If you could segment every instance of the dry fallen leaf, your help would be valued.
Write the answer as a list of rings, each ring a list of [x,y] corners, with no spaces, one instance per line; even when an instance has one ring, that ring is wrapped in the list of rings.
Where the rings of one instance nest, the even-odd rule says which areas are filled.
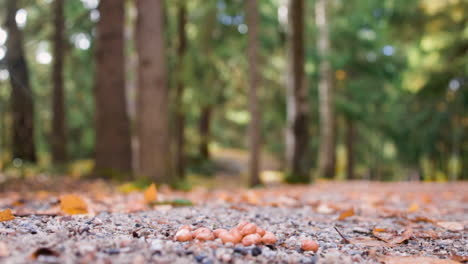
[[[352,216],[356,214],[355,213],[354,208],[350,208],[350,209],[344,211],[339,215],[338,220],[340,220],[340,221]]]
[[[446,229],[450,231],[463,231],[464,229],[464,227],[462,223],[458,222],[440,221],[442,222],[437,222],[437,225]]]
[[[40,256],[47,256],[58,257],[59,255],[59,253],[51,249],[44,247],[43,248],[39,248],[32,253],[31,256],[32,259],[36,259]]]
[[[246,191],[248,192],[244,192],[241,196],[242,200],[249,204],[255,205],[259,205],[260,203],[260,199],[257,193],[253,191]]]
[[[60,198],[60,206],[62,211],[68,214],[73,214],[71,215],[78,214],[87,214],[88,212],[86,203],[78,196],[76,195],[65,195]]]
[[[390,240],[388,243],[393,244],[398,244],[402,243],[407,240],[411,238],[413,234],[413,229],[410,227],[409,227],[400,235],[402,236],[397,236]]]
[[[451,256],[450,254],[450,259],[454,260],[455,261],[459,261],[457,262],[463,263],[468,262],[468,256],[463,256],[459,255],[454,252],[452,252]]]
[[[407,216],[406,219],[412,222],[421,222],[434,223],[434,220],[433,220],[428,217],[420,215],[416,215],[412,216]]]
[[[144,192],[144,199],[146,203],[152,203],[156,201],[157,199],[157,191],[156,187],[154,183],[152,183]]]
[[[350,238],[348,239],[349,243],[356,245],[358,245],[370,247],[390,247],[391,245],[383,241],[381,241],[368,237],[358,237],[354,238]]]
[[[0,257],[8,257],[9,255],[9,251],[7,245],[3,242],[0,241]]]
[[[349,238],[345,237],[337,227],[334,228],[337,232],[343,239],[346,243],[350,243],[351,244],[364,246],[371,247],[387,247],[391,246],[390,244],[383,241],[377,240],[373,238],[367,237],[361,237]]]
[[[386,229],[384,228],[374,228],[372,231],[373,234],[375,235],[376,232],[386,232]]]
[[[0,211],[0,222],[7,221],[15,219],[15,216],[11,213],[11,209],[8,208],[2,211]]]
[[[460,263],[455,261],[447,259],[441,259],[428,257],[416,256],[385,256],[379,259],[379,260],[386,264],[412,264],[416,263],[421,264],[455,264]]]
[[[413,213],[419,210],[419,208],[420,208],[418,203],[413,203],[408,207],[407,212],[412,213]]]

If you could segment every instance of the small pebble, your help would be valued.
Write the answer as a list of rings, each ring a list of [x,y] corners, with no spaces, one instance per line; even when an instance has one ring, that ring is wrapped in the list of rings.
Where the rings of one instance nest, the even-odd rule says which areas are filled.
[[[310,251],[317,252],[319,248],[319,244],[316,241],[312,240],[303,240],[301,244],[301,249],[305,251]]]
[[[257,256],[262,254],[262,250],[258,247],[253,247],[255,248],[252,248],[251,252],[252,256],[256,257]]]
[[[245,246],[255,245],[260,243],[262,238],[258,234],[254,233],[256,234],[252,234],[245,236],[242,240],[242,244]]]
[[[196,255],[198,256],[194,256],[196,261],[200,263],[204,261],[203,260],[207,257],[203,255]]]
[[[221,233],[219,236],[219,237],[222,241],[224,244],[229,243],[236,244],[240,242],[240,239],[237,237],[228,232],[224,233]]]
[[[191,241],[193,238],[192,232],[187,229],[180,229],[176,234],[175,236],[175,240],[180,241],[180,242]]]
[[[241,235],[245,236],[256,233],[257,229],[257,225],[252,223],[249,223],[242,227],[240,230]]]
[[[237,253],[243,255],[247,255],[247,250],[246,250],[243,248],[242,248],[236,247],[238,248],[234,248],[234,253]]]
[[[214,234],[208,229],[207,231],[199,232],[195,237],[195,239],[197,239],[201,241],[207,241],[214,240],[215,238]]]
[[[215,236],[215,237],[219,238],[221,233],[229,233],[229,231],[225,229],[217,229],[213,231],[213,232]]]
[[[262,238],[262,243],[266,244],[267,245],[271,245],[276,243],[277,241],[277,240],[276,236],[272,233],[267,231]]]
[[[266,231],[263,229],[257,226],[256,233],[263,237],[265,235]]]

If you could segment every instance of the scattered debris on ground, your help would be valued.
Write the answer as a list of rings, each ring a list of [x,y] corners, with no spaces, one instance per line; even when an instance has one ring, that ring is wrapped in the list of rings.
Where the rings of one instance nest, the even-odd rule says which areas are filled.
[[[402,183],[320,183],[309,186],[282,186],[249,190],[213,190],[197,189],[190,192],[180,192],[153,186],[143,191],[120,192],[115,188],[100,184],[77,185],[68,192],[43,191],[21,192],[14,190],[5,190],[0,197],[0,263],[25,263],[33,261],[52,263],[62,263],[68,261],[75,263],[144,263],[153,261],[159,263],[404,263],[466,263],[468,259],[468,237],[466,231],[468,223],[468,184]]]

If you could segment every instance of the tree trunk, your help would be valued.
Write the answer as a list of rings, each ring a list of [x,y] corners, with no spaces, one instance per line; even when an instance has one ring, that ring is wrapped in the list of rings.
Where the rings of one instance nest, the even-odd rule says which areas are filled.
[[[319,153],[319,175],[328,178],[333,178],[335,173],[335,165],[333,162],[333,157],[335,149],[334,140],[335,140],[334,121],[333,87],[332,72],[331,65],[328,57],[330,54],[329,34],[327,18],[327,0],[316,0],[316,22],[318,29],[318,49],[321,60],[319,70],[320,74],[319,87],[319,101],[320,123],[321,127],[320,134],[321,143]]]
[[[28,68],[24,53],[22,32],[19,29],[16,23],[15,17],[18,9],[17,4],[18,0],[8,0],[7,5],[7,18],[6,25],[8,33],[6,58],[12,90],[11,94],[13,123],[13,134],[12,145],[13,159],[18,158],[30,162],[36,162],[34,134],[34,111],[33,94],[30,85]]]
[[[100,19],[97,26],[97,48],[96,59],[97,59],[95,96],[96,104],[96,173],[109,177],[113,177],[128,176],[132,170],[131,161],[130,126],[129,118],[126,108],[124,58],[124,0],[117,0],[113,1],[101,1],[99,7],[100,15]]]
[[[209,145],[210,137],[211,117],[212,111],[212,107],[211,105],[207,105],[203,107],[202,108],[200,116],[199,128],[200,140],[199,150],[200,156],[204,159],[209,159],[210,157]]]
[[[178,46],[177,50],[179,62],[178,69],[178,77],[176,86],[175,103],[176,110],[175,117],[175,165],[174,163],[176,174],[179,178],[184,178],[185,174],[185,116],[183,104],[184,85],[183,74],[184,65],[183,64],[187,46],[186,26],[187,20],[187,12],[185,2],[180,0],[178,10]]]
[[[356,176],[354,171],[355,163],[354,142],[356,140],[355,121],[348,117],[346,119],[346,147],[347,167],[346,165],[347,171],[347,179],[350,180],[356,179]]]
[[[249,170],[250,186],[255,186],[260,184],[260,161],[261,139],[260,131],[261,121],[258,103],[258,89],[260,78],[258,67],[259,56],[258,51],[259,46],[258,33],[259,16],[258,11],[258,0],[249,0],[246,5],[247,23],[249,28],[248,33],[248,48],[247,52],[249,64],[249,107],[251,119],[249,125],[249,146],[250,150],[249,161]]]
[[[219,89],[216,84],[215,79],[216,74],[210,58],[212,56],[213,44],[215,41],[213,36],[217,21],[217,8],[214,2],[209,2],[204,19],[203,26],[200,35],[200,44],[203,55],[206,59],[205,64],[206,68],[201,78],[205,81],[202,83],[207,83],[212,84],[208,91],[213,94],[208,99],[203,101],[201,105],[199,123],[198,125],[200,140],[198,148],[199,148],[199,154],[201,158],[206,160],[210,158],[209,144],[211,137],[210,129],[211,129],[212,114],[215,103],[213,99],[219,97],[217,89]]]
[[[159,183],[167,183],[171,181],[170,172],[170,156],[168,109],[168,93],[166,81],[166,67],[164,34],[163,17],[163,0],[137,0],[137,10],[138,14],[136,30],[137,38],[138,66],[138,125],[139,147],[139,164],[140,174],[145,177],[149,177]]]
[[[287,119],[288,125],[286,139],[286,156],[288,180],[295,182],[305,182],[309,181],[309,169],[307,159],[308,143],[309,139],[308,130],[308,117],[307,88],[305,84],[304,63],[304,13],[305,5],[303,0],[290,0],[288,10],[289,17],[288,26],[288,41],[289,45],[288,52],[289,67],[287,89]]]
[[[64,54],[64,0],[55,0],[55,12],[54,24],[55,30],[53,40],[54,45],[53,82],[53,107],[52,111],[53,115],[52,122],[52,159],[55,164],[62,164],[67,161],[66,142],[66,132],[64,100],[64,83],[63,76]]]

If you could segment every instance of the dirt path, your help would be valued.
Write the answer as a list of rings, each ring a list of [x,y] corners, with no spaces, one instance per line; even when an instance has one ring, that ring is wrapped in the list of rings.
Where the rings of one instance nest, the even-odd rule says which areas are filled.
[[[50,263],[262,263],[457,263],[467,260],[468,197],[465,191],[468,187],[467,183],[447,184],[391,183],[356,183],[322,183],[311,186],[291,186],[254,190],[218,190],[210,191],[199,189],[189,193],[174,192],[163,188],[159,194],[158,201],[171,201],[175,198],[191,199],[196,205],[180,207],[168,204],[152,206],[143,203],[141,193],[122,194],[114,191],[108,191],[100,185],[88,185],[86,189],[76,192],[87,202],[89,214],[70,216],[56,210],[60,194],[50,193],[30,193],[4,192],[0,197],[0,209],[10,207],[17,216],[14,220],[0,222],[0,263],[27,263],[35,261]],[[195,240],[188,242],[174,241],[174,235],[181,226],[189,224],[192,228],[205,227],[210,229],[235,227],[242,220],[248,221],[274,233],[279,240],[273,245],[262,245],[250,246],[223,244],[219,239],[203,242]],[[301,242],[307,238],[319,242],[318,252],[300,250]],[[50,216],[36,216],[31,213],[49,212]]]

